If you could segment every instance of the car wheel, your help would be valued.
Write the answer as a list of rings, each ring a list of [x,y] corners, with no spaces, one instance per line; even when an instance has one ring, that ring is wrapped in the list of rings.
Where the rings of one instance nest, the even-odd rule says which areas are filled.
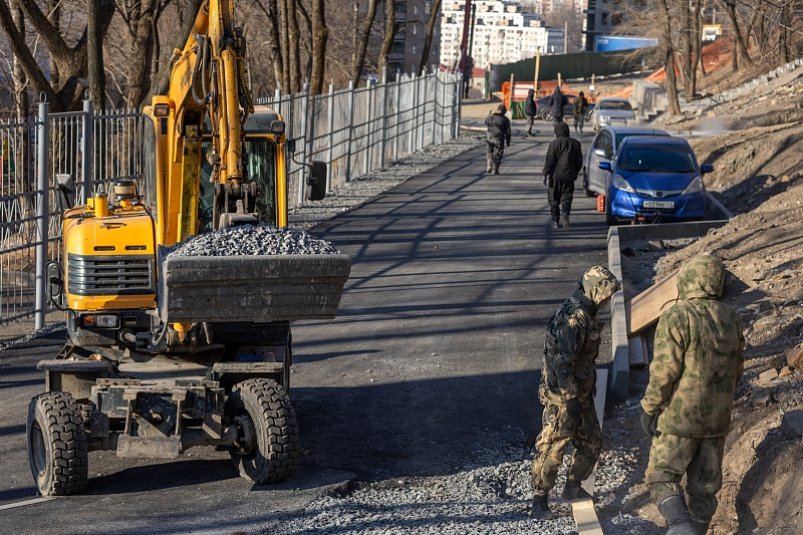
[[[583,186],[584,192],[587,197],[595,197],[596,193],[589,189],[589,179],[587,170],[584,166],[583,171]]]
[[[553,117],[551,110],[547,109],[542,112],[541,117],[543,120],[547,121],[551,121]]]
[[[615,226],[618,222],[616,218],[612,213],[610,196],[608,194],[605,199],[605,221],[608,226]]]

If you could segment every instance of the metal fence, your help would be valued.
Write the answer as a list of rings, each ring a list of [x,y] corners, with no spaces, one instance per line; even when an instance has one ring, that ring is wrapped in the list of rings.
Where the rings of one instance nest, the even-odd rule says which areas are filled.
[[[120,178],[140,178],[142,168],[142,128],[144,116],[136,109],[95,114],[89,101],[85,101],[83,111],[50,115],[47,103],[40,103],[37,116],[20,121],[0,122],[0,325],[33,316],[36,330],[44,327],[46,270],[47,261],[60,258],[61,218],[57,206],[57,174],[69,175],[74,183],[76,202],[82,202],[97,189],[104,189]],[[285,117],[288,137],[295,140],[296,151],[288,160],[288,207],[293,208],[305,203],[307,165],[312,159],[328,162],[328,191],[359,175],[387,166],[390,162],[432,144],[438,144],[457,136],[459,117],[459,77],[442,73],[433,73],[422,76],[398,76],[392,81],[369,84],[365,87],[335,91],[331,85],[327,94],[312,96],[307,91],[293,95],[276,94],[274,98],[257,102],[272,106]]]

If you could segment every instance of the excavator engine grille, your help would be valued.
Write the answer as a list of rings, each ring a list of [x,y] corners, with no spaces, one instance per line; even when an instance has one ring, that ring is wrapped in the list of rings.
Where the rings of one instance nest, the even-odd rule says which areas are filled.
[[[86,256],[69,254],[68,259],[68,293],[75,295],[130,295],[155,293],[153,266],[153,260],[150,255],[102,256]]]

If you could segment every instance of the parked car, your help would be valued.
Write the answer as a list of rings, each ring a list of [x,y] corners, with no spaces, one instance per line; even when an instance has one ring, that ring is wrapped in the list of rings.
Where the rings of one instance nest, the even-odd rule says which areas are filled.
[[[628,137],[649,135],[654,136],[670,136],[668,132],[658,129],[642,127],[621,127],[605,126],[598,131],[591,144],[590,148],[586,153],[582,170],[583,188],[587,196],[605,195],[607,191],[609,174],[599,168],[599,162],[612,160],[617,149],[623,140]]]
[[[551,96],[543,96],[536,100],[536,116],[543,120],[548,121],[552,121],[552,116],[550,100]],[[576,95],[565,95],[567,98],[567,103],[564,107],[564,121],[567,121],[573,118],[574,102],[577,97]],[[594,109],[595,104],[590,102],[585,115],[586,121],[590,120],[592,110]]]
[[[598,167],[610,174],[606,198],[606,222],[611,226],[621,219],[627,220],[656,222],[666,220],[701,219],[705,218],[705,190],[702,177],[714,169],[710,164],[699,165],[693,150],[685,139],[660,136],[633,136],[625,139],[611,161],[601,161]]]
[[[636,120],[635,111],[627,99],[610,97],[600,99],[595,107],[590,119],[593,131],[596,131],[603,126],[612,125],[626,126]]]

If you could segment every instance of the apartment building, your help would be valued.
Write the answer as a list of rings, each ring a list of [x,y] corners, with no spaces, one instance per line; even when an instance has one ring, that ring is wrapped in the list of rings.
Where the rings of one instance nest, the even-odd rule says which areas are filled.
[[[596,51],[596,38],[600,35],[606,35],[612,33],[614,27],[618,22],[618,15],[611,12],[611,7],[606,0],[583,0],[583,12],[585,16],[583,19],[583,50],[588,51]]]
[[[484,68],[491,64],[507,63],[533,57],[539,49],[544,54],[563,53],[564,33],[563,28],[547,28],[543,19],[539,14],[525,12],[521,2],[504,0],[479,0],[473,2],[476,7],[472,55],[475,67]],[[460,44],[462,39],[465,11],[465,1],[445,0],[442,6],[440,60],[440,64],[451,68],[457,66],[460,56]]]
[[[427,24],[431,13],[432,0],[397,0],[395,4],[395,17],[398,29],[395,35],[388,61],[389,76],[396,72],[410,73],[418,70],[425,45]],[[427,65],[437,65],[440,54],[440,24],[436,21],[429,58]]]

